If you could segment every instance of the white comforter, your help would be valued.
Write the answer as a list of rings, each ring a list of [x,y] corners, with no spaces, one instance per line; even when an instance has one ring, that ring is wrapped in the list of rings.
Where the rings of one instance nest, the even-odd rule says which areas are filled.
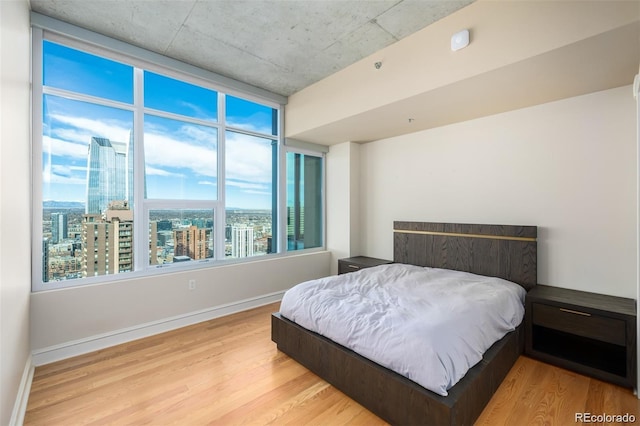
[[[468,370],[481,360],[483,354],[491,345],[520,324],[523,318],[525,290],[517,284],[505,280],[456,271],[399,264],[390,264],[302,283],[287,291],[283,298],[280,311],[283,316],[344,346],[379,364],[407,377],[424,387],[442,396],[465,375]]]

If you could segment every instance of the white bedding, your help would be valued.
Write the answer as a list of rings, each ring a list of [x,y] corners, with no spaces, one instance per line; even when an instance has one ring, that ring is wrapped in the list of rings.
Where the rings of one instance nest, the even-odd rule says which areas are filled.
[[[456,271],[399,264],[390,264],[301,283],[286,292],[283,298],[280,311],[283,316],[308,329],[316,332],[405,377],[442,396],[465,375],[468,370],[481,360],[483,354],[492,344],[517,327],[523,319],[525,290],[517,284],[505,280]]]

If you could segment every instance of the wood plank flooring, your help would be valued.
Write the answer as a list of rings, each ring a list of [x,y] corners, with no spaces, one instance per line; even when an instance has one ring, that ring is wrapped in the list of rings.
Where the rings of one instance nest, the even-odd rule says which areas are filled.
[[[59,362],[36,368],[25,418],[25,425],[239,425],[383,425],[383,421],[276,349],[270,338],[270,313],[278,310],[278,303],[209,321]],[[558,425],[575,424],[575,414],[585,412],[596,414],[633,414],[640,423],[640,403],[631,391],[535,361],[521,356],[478,420],[477,425],[520,425],[531,424]]]

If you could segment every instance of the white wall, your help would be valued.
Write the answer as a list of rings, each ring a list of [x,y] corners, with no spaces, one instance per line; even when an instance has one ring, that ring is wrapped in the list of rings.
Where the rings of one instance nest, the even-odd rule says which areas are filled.
[[[226,312],[222,307],[235,306],[241,308],[253,300],[260,300],[267,296],[284,291],[299,282],[329,275],[330,271],[330,255],[327,251],[300,255],[260,260],[253,262],[150,277],[113,282],[106,284],[77,287],[34,293],[31,298],[31,338],[32,350],[37,354],[55,351],[66,346],[79,346],[94,339],[121,333],[174,318],[192,315],[197,319],[200,313],[208,310]],[[196,279],[196,289],[192,291],[187,288],[189,279]],[[89,345],[92,350],[97,348]]]
[[[0,1],[0,240],[0,425],[9,424],[23,374],[29,358],[29,310],[30,274],[30,149],[30,44],[29,7],[26,0]]]
[[[392,259],[392,224],[394,220],[434,221],[534,225],[539,226],[538,259],[538,280],[543,284],[635,298],[638,255],[636,247],[637,224],[636,217],[636,109],[630,86],[618,88],[362,145],[361,154],[360,209],[361,213],[360,242],[362,254]]]
[[[332,252],[331,269],[332,274],[337,274],[337,259],[359,255],[359,185],[360,173],[359,166],[360,162],[359,157],[360,145],[348,142],[331,146],[326,158],[327,178],[326,185],[328,189],[326,206],[327,218],[327,249]]]

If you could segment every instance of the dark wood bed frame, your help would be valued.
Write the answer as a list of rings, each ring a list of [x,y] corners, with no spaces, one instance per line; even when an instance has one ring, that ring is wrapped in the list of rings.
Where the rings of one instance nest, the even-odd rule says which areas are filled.
[[[476,365],[443,397],[425,389],[414,382],[282,317],[278,312],[272,315],[272,339],[280,350],[288,355],[389,423],[400,425],[471,425],[478,417],[523,350],[524,342],[524,330],[522,325],[492,346],[485,354],[481,362]],[[506,279],[518,283],[529,291],[537,282],[537,226],[457,224],[420,222],[394,222],[394,262],[459,270]]]

